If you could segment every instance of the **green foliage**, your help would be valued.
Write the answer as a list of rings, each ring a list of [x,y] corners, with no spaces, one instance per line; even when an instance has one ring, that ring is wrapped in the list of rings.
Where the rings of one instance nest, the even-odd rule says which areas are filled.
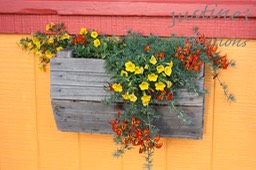
[[[111,47],[112,47],[105,56],[105,67],[106,71],[111,77],[111,79],[108,90],[112,95],[105,103],[110,103],[124,101],[125,108],[122,114],[119,110],[116,118],[111,122],[112,128],[115,133],[114,140],[120,147],[115,154],[115,156],[122,155],[129,146],[139,146],[139,153],[144,153],[148,155],[144,157],[146,161],[145,167],[150,170],[152,166],[152,155],[155,148],[161,148],[162,144],[159,141],[158,129],[155,124],[159,118],[159,114],[154,110],[154,106],[158,104],[167,104],[171,110],[177,113],[180,119],[182,124],[187,125],[191,123],[191,120],[181,108],[175,107],[179,101],[176,97],[181,89],[185,89],[189,92],[195,93],[201,96],[207,92],[196,82],[204,77],[200,72],[204,65],[208,65],[212,70],[215,76],[224,90],[225,94],[230,101],[234,99],[233,95],[228,94],[226,85],[220,81],[218,75],[220,70],[225,69],[229,66],[234,66],[235,62],[227,60],[226,55],[222,56],[217,51],[217,47],[208,43],[203,35],[197,34],[197,36],[188,38],[172,36],[168,38],[162,38],[155,36],[144,36],[130,32],[126,36],[115,40]],[[152,74],[157,75],[157,80],[150,79]],[[165,86],[161,89],[158,85],[159,81]],[[165,70],[167,67],[171,70],[170,74]],[[144,96],[148,97],[145,102]],[[143,82],[145,86],[142,87]]]
[[[81,28],[80,34],[74,36],[72,40],[72,45],[74,57],[79,58],[104,58],[108,48],[107,43],[106,37],[103,35],[97,35],[99,34],[95,31],[94,30],[87,32],[86,28]]]
[[[25,50],[32,51],[35,55],[39,57],[39,68],[40,70],[44,70],[46,65],[50,62],[50,58],[55,56],[57,52],[69,46],[70,44],[70,35],[68,35],[66,31],[63,23],[58,24],[52,23],[46,25],[46,29],[47,33],[39,32],[37,32],[31,35],[32,36],[31,38],[25,37],[27,38],[22,38],[18,44],[21,48]]]
[[[170,110],[174,111],[180,119],[182,124],[190,124],[190,119],[182,109],[175,105],[180,102],[176,97],[181,89],[185,89],[200,96],[204,95],[207,91],[195,82],[202,79],[204,75],[200,71],[206,64],[212,69],[213,75],[213,79],[217,80],[224,91],[224,94],[230,102],[235,100],[234,94],[228,94],[227,85],[220,80],[219,75],[220,71],[236,65],[233,60],[229,61],[226,55],[222,56],[217,50],[217,46],[211,44],[206,40],[205,36],[198,33],[193,37],[178,37],[174,35],[167,38],[162,38],[153,35],[149,36],[144,36],[129,31],[127,36],[117,38],[116,36],[108,37],[98,34],[95,30],[89,31],[85,28],[81,28],[80,33],[72,36],[67,33],[63,24],[57,24],[51,23],[46,25],[47,34],[39,32],[32,34],[32,38],[22,38],[19,43],[21,48],[34,52],[39,58],[41,70],[50,60],[50,58],[55,56],[56,52],[66,47],[72,47],[74,56],[80,58],[100,58],[105,59],[105,65],[106,73],[110,75],[111,80],[105,88],[112,96],[103,102],[109,104],[123,102],[123,108],[122,112],[116,107],[117,114],[116,118],[110,122],[115,133],[114,138],[114,142],[120,146],[113,155],[119,157],[129,150],[136,146],[139,146],[139,153],[146,154],[145,159],[146,162],[145,167],[149,170],[152,168],[152,157],[155,149],[161,148],[163,144],[160,140],[159,131],[155,124],[161,116],[154,110],[156,105],[168,105]]]

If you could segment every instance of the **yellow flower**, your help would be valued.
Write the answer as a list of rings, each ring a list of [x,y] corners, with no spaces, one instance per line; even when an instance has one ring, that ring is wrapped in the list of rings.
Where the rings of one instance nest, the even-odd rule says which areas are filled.
[[[40,51],[36,48],[35,48],[31,50],[36,54]]]
[[[155,65],[157,62],[156,58],[152,55],[150,61],[151,64]]]
[[[144,81],[140,84],[139,85],[140,89],[143,90],[148,90],[149,86],[149,83],[148,83]]]
[[[45,71],[45,66],[41,65],[39,66],[38,67],[39,71],[43,71],[41,72]]]
[[[34,43],[39,50],[40,48],[40,41],[37,39],[35,38],[31,41],[33,41],[33,45]]]
[[[147,106],[149,104],[151,97],[150,95],[143,95],[141,98],[143,106]]]
[[[30,48],[34,47],[33,46],[33,45],[30,41],[28,44],[27,42],[27,47]]]
[[[136,66],[135,69],[135,74],[142,74],[144,70],[142,67],[140,67]]]
[[[38,51],[36,53],[37,56],[41,57],[43,55],[42,52]]]
[[[122,86],[118,83],[114,83],[112,86],[112,87],[114,90],[114,91],[118,92],[122,92]]]
[[[129,96],[129,100],[133,102],[136,102],[137,98],[134,94],[134,93],[130,95]]]
[[[173,66],[173,62],[171,60],[169,66],[171,69]]]
[[[121,96],[126,100],[128,100],[130,96],[128,93],[126,93]]]
[[[148,80],[151,81],[156,82],[158,77],[159,76],[153,73],[152,73],[148,75]]]
[[[125,63],[125,64],[126,69],[125,67],[126,71],[133,72],[135,71],[135,65],[130,61],[129,61]]]
[[[93,38],[97,38],[98,34],[96,31],[92,31],[91,34],[92,39]]]
[[[64,48],[60,46],[55,49],[58,51],[59,51],[63,49]]]
[[[62,40],[69,39],[71,37],[66,33],[63,35],[62,36],[60,39]]]
[[[47,58],[51,58],[55,55],[49,51],[47,51],[46,50],[45,55]]]
[[[144,68],[147,69],[149,68],[148,65],[145,65]]]
[[[45,31],[49,31],[51,27],[51,25],[49,24],[47,24],[45,29],[47,30]]]
[[[155,86],[156,90],[164,90],[164,89],[166,86],[167,85],[161,82],[157,82],[159,83],[155,83]]]
[[[46,25],[46,31],[48,31],[56,24],[52,22],[51,23]]]
[[[81,28],[80,33],[82,35],[86,35],[88,33],[86,28]]]
[[[172,82],[171,81],[167,81],[167,88],[170,88],[172,86]]]
[[[164,71],[164,66],[162,65],[158,65],[160,66],[156,66],[158,67],[156,68],[158,73],[160,73]]]
[[[124,77],[128,77],[128,73],[126,71],[122,70],[120,74],[120,75]]]
[[[95,39],[93,42],[95,47],[97,48],[101,43],[99,39]]]
[[[50,38],[46,41],[50,44],[54,43],[54,39],[52,38]]]
[[[166,66],[164,71],[167,76],[170,76],[172,72],[172,70],[170,66]]]

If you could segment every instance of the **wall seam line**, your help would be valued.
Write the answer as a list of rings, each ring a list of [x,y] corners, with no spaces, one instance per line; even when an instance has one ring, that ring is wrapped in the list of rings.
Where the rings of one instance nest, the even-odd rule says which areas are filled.
[[[214,79],[213,96],[213,104],[212,119],[212,138],[211,153],[211,170],[213,170],[214,164],[214,143],[215,131],[214,127],[215,123],[215,107],[216,91],[216,82]]]
[[[37,101],[37,70],[36,72],[37,68],[36,61],[34,54],[33,56],[34,62],[34,83],[35,91],[34,89],[35,93],[34,91],[35,95],[35,111],[36,127],[36,132],[37,136],[36,134],[37,144],[37,166],[38,170],[40,170],[40,148],[39,133],[38,120],[38,116]]]
[[[82,160],[81,147],[81,140],[80,142],[81,138],[81,137],[79,133],[77,133],[78,137],[78,162],[79,170],[82,170],[82,168],[81,164]]]

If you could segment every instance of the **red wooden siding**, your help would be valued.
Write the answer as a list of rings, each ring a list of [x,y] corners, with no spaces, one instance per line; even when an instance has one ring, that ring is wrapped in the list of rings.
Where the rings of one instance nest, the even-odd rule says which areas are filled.
[[[198,26],[201,32],[210,37],[245,38],[256,38],[256,2],[251,0],[243,1],[211,1],[207,2],[203,0],[194,2],[186,1],[153,1],[147,2],[117,1],[101,2],[85,0],[87,1],[59,1],[26,1],[22,0],[18,1],[10,0],[8,1],[0,1],[0,33],[29,33],[39,31],[43,31],[46,24],[52,21],[57,22],[65,22],[70,33],[77,33],[81,27],[85,27],[97,30],[102,33],[109,34],[124,35],[129,29],[146,35],[151,33],[163,36],[167,36],[171,34],[184,35],[184,36],[193,35],[193,27]],[[209,9],[215,9],[214,14],[217,14],[221,9],[226,10],[230,10],[227,15],[229,19],[236,11],[242,12],[237,20],[214,19],[185,20],[178,22],[177,15],[181,14],[185,15],[187,10],[189,16],[193,14],[195,10],[204,10],[207,4]],[[176,17],[175,22],[175,26],[169,27],[173,24],[171,12],[175,12]]]

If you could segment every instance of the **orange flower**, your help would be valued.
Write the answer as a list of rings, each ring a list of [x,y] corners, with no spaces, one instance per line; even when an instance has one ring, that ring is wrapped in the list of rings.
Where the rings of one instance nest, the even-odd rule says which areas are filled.
[[[156,52],[155,55],[156,58],[160,57],[159,56],[158,52]]]
[[[116,120],[112,120],[112,121],[108,123],[112,125],[112,126],[116,125]]]
[[[162,51],[160,55],[160,58],[163,59],[164,57],[164,51]]]
[[[165,97],[162,95],[158,96],[157,97],[158,102],[159,101],[163,99]]]
[[[193,60],[194,56],[192,55],[190,55],[187,59],[190,64]]]
[[[157,147],[158,149],[162,147],[163,143],[157,143],[156,145],[156,149]]]
[[[153,143],[151,141],[149,145],[150,149],[153,149]]]
[[[136,124],[139,124],[137,125],[141,124],[141,120],[139,118],[136,122]]]
[[[139,149],[139,153],[141,154],[143,152],[141,146]]]
[[[177,48],[177,53],[181,53],[182,49],[179,45]]]
[[[149,52],[150,48],[148,44],[146,44],[145,49],[144,47],[145,52]]]
[[[110,90],[110,91],[114,91],[114,87],[113,89],[112,85],[109,86]]]
[[[144,130],[144,134],[148,134],[147,135],[150,133],[149,129],[145,128]]]
[[[157,135],[154,139],[154,141],[158,142],[160,139],[160,135]]]
[[[136,117],[132,116],[132,124],[133,126],[136,122],[135,118]]]
[[[173,95],[172,90],[167,96],[167,100],[170,101],[173,97]]]
[[[118,114],[118,118],[119,117],[121,113],[118,107],[116,107],[116,110]]]
[[[129,142],[126,138],[124,141],[125,145],[128,145]]]
[[[199,71],[203,63],[201,60],[199,63],[198,61],[197,67],[195,69],[196,72],[200,72]]]
[[[122,122],[122,127],[120,128],[124,131],[126,129],[127,125],[125,122]]]
[[[187,39],[186,44],[184,49],[186,54],[187,55],[188,55],[190,51],[190,47],[191,47],[190,43]]]
[[[196,50],[196,55],[200,55],[201,51],[200,50]]]

